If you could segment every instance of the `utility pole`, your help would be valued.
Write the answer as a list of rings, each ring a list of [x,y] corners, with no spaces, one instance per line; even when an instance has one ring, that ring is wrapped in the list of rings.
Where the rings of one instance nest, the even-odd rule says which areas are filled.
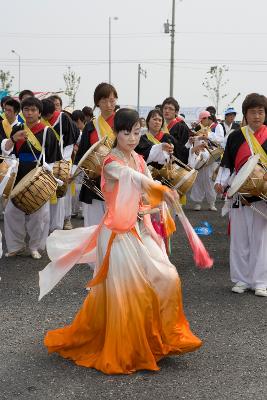
[[[140,78],[142,74],[146,79],[147,75],[147,71],[141,68],[141,64],[138,64],[138,88],[137,105],[137,110],[139,114],[140,106]]]
[[[172,20],[171,25],[168,20],[164,24],[164,33],[170,34],[171,40],[171,47],[170,66],[170,96],[173,97],[174,77],[174,55],[175,35],[175,0],[172,0]]]

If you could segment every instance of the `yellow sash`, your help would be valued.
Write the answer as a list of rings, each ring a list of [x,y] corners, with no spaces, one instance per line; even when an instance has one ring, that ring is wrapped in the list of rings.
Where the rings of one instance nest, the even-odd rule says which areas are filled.
[[[260,156],[260,160],[262,164],[267,165],[267,155],[265,151],[260,144],[257,139],[254,135],[252,131],[250,130],[248,126],[244,126],[246,127],[242,127],[241,130],[245,138],[245,139],[249,146],[250,148],[250,143],[251,143],[254,154],[259,154]]]
[[[100,132],[98,132],[97,125],[95,120],[93,120],[94,125],[98,133],[100,134],[101,138],[108,136],[108,137],[112,142],[112,143],[114,142],[116,137],[115,136],[111,127],[110,126],[102,116],[101,114],[98,118],[98,125]]]
[[[27,139],[36,150],[40,152],[42,151],[42,146],[39,141],[26,124],[24,124],[24,130],[26,131]]]
[[[153,143],[154,144],[160,144],[161,142],[156,139],[150,132],[147,132],[146,135],[149,141]]]
[[[42,123],[51,129],[54,133],[58,141],[60,141],[60,137],[56,130],[54,128],[49,122],[49,121],[44,119],[43,117],[41,120]]]
[[[7,138],[9,139],[12,131],[12,128],[10,124],[6,118],[2,121],[3,128],[5,132]]]
[[[168,125],[166,122],[166,120],[163,125],[162,130],[164,133],[168,133],[169,135],[169,130],[167,125]]]

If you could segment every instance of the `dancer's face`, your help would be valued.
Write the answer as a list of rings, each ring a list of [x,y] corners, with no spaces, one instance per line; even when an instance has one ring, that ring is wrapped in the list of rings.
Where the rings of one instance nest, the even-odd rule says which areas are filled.
[[[122,151],[128,153],[132,151],[138,145],[140,138],[140,132],[141,126],[139,122],[139,120],[132,128],[130,132],[125,130],[123,131],[118,132],[117,137],[117,147]]]

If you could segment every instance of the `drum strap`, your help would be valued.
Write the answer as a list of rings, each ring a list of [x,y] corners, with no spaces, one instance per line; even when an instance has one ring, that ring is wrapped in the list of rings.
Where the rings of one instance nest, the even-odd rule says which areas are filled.
[[[44,119],[43,117],[41,120],[41,122],[52,130],[56,137],[58,141],[60,141],[60,137],[56,130],[54,128],[49,122],[49,121]]]
[[[249,147],[251,151],[252,155],[259,154],[260,156],[260,160],[262,164],[267,165],[267,155],[266,153],[257,139],[254,135],[252,131],[249,130],[248,126],[244,127],[242,127],[241,130]]]

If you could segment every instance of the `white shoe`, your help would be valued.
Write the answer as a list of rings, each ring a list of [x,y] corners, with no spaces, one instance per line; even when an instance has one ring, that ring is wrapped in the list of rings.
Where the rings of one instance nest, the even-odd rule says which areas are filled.
[[[256,296],[267,297],[267,288],[257,288],[259,289],[255,289],[255,294]]]
[[[217,211],[217,207],[216,209],[215,204],[210,204],[209,206],[209,210],[212,211]]]
[[[193,210],[197,211],[201,210],[201,205],[200,204],[196,204],[193,209]]]
[[[41,259],[42,257],[40,253],[36,250],[32,250],[31,253],[31,257],[34,259]]]
[[[237,282],[232,288],[232,292],[236,293],[241,294],[248,290],[249,288],[249,286],[245,283],[241,282]]]

